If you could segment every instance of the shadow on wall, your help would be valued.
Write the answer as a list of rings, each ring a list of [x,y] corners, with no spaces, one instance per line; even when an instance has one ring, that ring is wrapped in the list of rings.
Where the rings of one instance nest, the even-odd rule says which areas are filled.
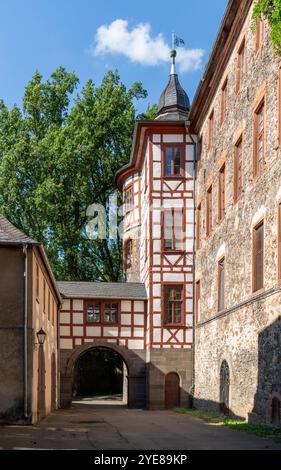
[[[258,424],[262,423],[271,424],[276,426],[280,426],[281,388],[281,316],[276,321],[267,327],[259,334],[258,345],[258,383],[254,401],[253,411],[249,415],[249,422]]]

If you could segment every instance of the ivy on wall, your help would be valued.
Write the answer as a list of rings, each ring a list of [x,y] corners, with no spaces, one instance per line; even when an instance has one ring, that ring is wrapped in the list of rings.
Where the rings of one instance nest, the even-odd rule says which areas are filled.
[[[254,6],[253,13],[253,17],[254,25],[256,26],[259,17],[268,19],[270,30],[270,36],[273,47],[276,52],[281,56],[281,0],[257,0]]]

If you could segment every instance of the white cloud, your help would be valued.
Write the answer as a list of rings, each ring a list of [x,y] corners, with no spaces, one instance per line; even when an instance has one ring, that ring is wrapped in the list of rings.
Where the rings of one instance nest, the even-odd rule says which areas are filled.
[[[155,38],[151,36],[151,26],[147,23],[141,23],[137,25],[133,29],[129,30],[128,25],[128,21],[123,19],[117,19],[109,25],[103,25],[98,28],[95,39],[95,46],[89,51],[94,55],[119,54],[124,55],[133,62],[148,66],[156,66],[162,63],[169,61],[170,51],[170,47],[165,41],[162,34],[158,34]],[[201,49],[188,49],[182,47],[178,49],[177,63],[180,71],[185,72],[196,70],[200,68],[204,51]]]

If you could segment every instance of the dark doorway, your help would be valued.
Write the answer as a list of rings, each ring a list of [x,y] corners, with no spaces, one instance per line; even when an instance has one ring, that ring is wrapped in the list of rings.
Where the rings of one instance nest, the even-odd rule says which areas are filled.
[[[220,374],[220,411],[226,415],[229,415],[229,396],[230,376],[230,372],[228,363],[224,360],[221,365]]]
[[[280,400],[276,397],[275,396],[272,400],[272,413],[271,420],[273,425],[276,426],[280,426],[280,406],[281,404]]]
[[[39,345],[38,358],[38,407],[37,411],[38,417],[38,422],[46,416],[45,392],[46,387],[45,380],[45,359],[43,345]]]
[[[171,409],[179,406],[180,404],[180,381],[179,377],[177,373],[172,372],[172,373],[167,374],[165,378],[165,405],[166,409]]]
[[[122,357],[113,350],[105,348],[95,348],[80,356],[76,363],[74,372],[73,395],[75,401],[80,400],[88,403],[93,402],[93,404],[104,404],[107,402],[111,404],[127,404],[127,369]]]

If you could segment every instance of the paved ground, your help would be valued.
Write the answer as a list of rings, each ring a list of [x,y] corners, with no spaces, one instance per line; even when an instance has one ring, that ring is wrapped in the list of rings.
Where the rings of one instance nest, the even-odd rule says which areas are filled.
[[[59,410],[41,422],[39,426],[26,427],[14,426],[0,426],[0,449],[81,449],[98,450],[119,449],[156,450],[239,449],[281,449],[281,444],[215,425],[209,425],[196,418],[167,411],[156,412],[131,410],[118,406],[97,406],[81,403],[76,403],[71,410]]]

